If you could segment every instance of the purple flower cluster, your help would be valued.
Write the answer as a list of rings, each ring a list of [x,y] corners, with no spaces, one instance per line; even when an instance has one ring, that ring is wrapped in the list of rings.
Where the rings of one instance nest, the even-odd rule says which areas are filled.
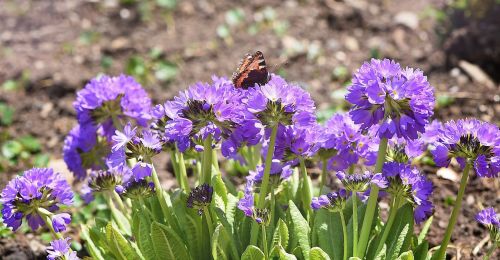
[[[384,164],[382,171],[383,176],[387,179],[389,184],[386,190],[391,195],[399,200],[404,199],[413,205],[415,209],[414,212],[414,218],[416,223],[420,223],[428,218],[433,213],[433,206],[430,199],[433,189],[432,182],[425,177],[417,168],[412,167],[408,164],[395,162],[388,162]]]
[[[320,126],[312,124],[307,128],[300,127],[296,125],[284,126],[280,126],[278,129],[277,138],[275,148],[274,158],[278,158],[286,162],[291,165],[297,164],[299,158],[311,158],[318,152],[319,146],[317,140],[320,134],[317,130]],[[267,152],[267,144],[264,151]]]
[[[198,210],[198,215],[202,215],[204,211],[204,209],[210,205],[213,197],[213,187],[205,183],[201,185],[192,190],[189,195],[187,201],[187,207],[190,208],[194,208]]]
[[[248,116],[242,98],[242,91],[235,89],[231,82],[224,78],[213,77],[213,84],[199,83],[192,86],[187,90],[182,92],[172,101],[168,101],[161,107],[156,108],[155,118],[163,118],[168,117],[165,123],[165,140],[177,143],[181,152],[192,146],[198,145],[210,135],[217,142],[224,138],[229,137],[235,128],[243,123]]]
[[[328,169],[335,171],[346,170],[349,166],[358,163],[359,159],[364,159],[364,164],[368,166],[373,165],[375,162],[379,139],[372,136],[364,135],[361,132],[360,126],[354,123],[351,119],[348,114],[335,114],[327,121],[324,127],[319,130],[320,133],[318,138],[319,152],[320,156],[328,158]]]
[[[48,260],[77,260],[81,259],[77,257],[77,253],[71,250],[70,247],[69,242],[70,238],[66,238],[64,239],[60,239],[50,242],[50,246],[47,249],[48,256],[47,257]]]
[[[158,135],[150,129],[144,129],[139,135],[137,132],[137,128],[132,126],[130,122],[124,126],[123,131],[116,130],[114,135],[112,136],[113,144],[112,150],[113,154],[111,157],[114,158],[114,165],[118,165],[125,164],[125,160],[128,159],[134,158],[138,160],[145,160],[149,161],[153,156],[161,152],[163,144]]]
[[[493,207],[489,207],[480,211],[475,217],[478,222],[483,225],[487,227],[490,233],[490,239],[493,243],[494,244],[499,245],[500,243],[500,215],[496,213],[496,212]]]
[[[354,192],[364,192],[369,188],[370,184],[374,184],[381,188],[387,188],[388,183],[385,177],[380,173],[373,173],[366,171],[363,173],[357,173],[349,174],[342,171],[338,171],[336,175],[338,179],[342,182],[346,190]]]
[[[66,213],[55,214],[61,206],[68,206],[72,204],[73,200],[73,193],[69,185],[62,175],[48,168],[34,168],[24,172],[23,176],[18,176],[9,182],[2,192],[0,201],[3,205],[2,212],[3,220],[6,225],[13,228],[13,230],[17,230],[25,217],[32,230],[36,230],[39,226],[44,226],[47,217],[51,217],[53,226],[56,232],[64,231],[66,226],[70,221],[70,216]]]
[[[117,127],[122,124],[122,120],[126,121],[133,119],[140,125],[145,126],[150,117],[151,101],[146,91],[130,76],[121,75],[116,77],[103,76],[93,79],[81,90],[77,92],[77,98],[73,105],[77,113],[77,117],[79,124],[83,126],[90,125],[101,127],[105,136],[109,136],[113,134]]]
[[[250,88],[247,93],[248,98],[247,103],[247,109],[261,121],[264,126],[271,127],[278,125],[290,125],[294,124],[300,127],[308,126],[315,122],[315,118],[314,114],[315,106],[310,94],[301,88],[295,85],[287,83],[284,79],[276,75],[272,75],[271,80],[266,84],[258,88]]]
[[[357,72],[353,75],[352,84],[348,89],[349,93],[346,96],[346,100],[353,104],[350,114],[354,122],[361,125],[364,130],[379,123],[378,134],[380,138],[390,138],[394,136],[407,139],[417,139],[418,133],[424,132],[425,125],[429,122],[429,118],[433,115],[433,111],[435,99],[433,89],[428,82],[422,71],[410,68],[402,69],[399,64],[391,60],[387,59],[382,60],[372,59],[369,63],[365,62]]]
[[[280,181],[288,179],[293,173],[293,169],[288,165],[283,165],[278,159],[273,159],[270,170],[270,180],[272,184],[279,184]],[[260,165],[256,167],[256,171],[251,171],[247,177],[247,183],[256,184],[261,183],[263,178],[264,172],[264,165]]]
[[[466,120],[450,121],[445,123],[443,128],[440,132],[439,138],[432,152],[435,161],[438,166],[446,167],[449,165],[451,158],[456,158],[463,168],[468,160],[470,160],[478,176],[490,178],[499,176],[500,168],[500,129],[495,125],[475,119],[464,119]]]
[[[331,192],[325,195],[322,195],[318,197],[314,197],[313,196],[311,205],[312,209],[317,210],[323,208],[328,210],[332,212],[340,212],[345,208],[348,195],[345,189],[340,189],[339,192]]]

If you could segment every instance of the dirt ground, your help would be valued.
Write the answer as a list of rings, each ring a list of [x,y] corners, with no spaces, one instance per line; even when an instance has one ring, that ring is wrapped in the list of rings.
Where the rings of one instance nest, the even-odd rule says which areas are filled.
[[[94,1],[90,0],[40,1],[2,0],[0,5],[0,83],[13,79],[22,87],[14,91],[0,88],[0,102],[5,102],[16,110],[14,123],[6,129],[15,137],[30,133],[43,143],[43,151],[53,154],[52,161],[60,163],[63,139],[75,123],[75,113],[72,106],[76,91],[82,88],[87,81],[100,73],[117,74],[129,71],[137,75],[156,103],[163,102],[196,81],[209,81],[212,75],[231,75],[242,56],[249,51],[262,50],[272,71],[285,75],[287,79],[298,83],[311,92],[320,110],[342,105],[344,86],[353,71],[371,57],[386,57],[398,60],[402,65],[423,69],[435,89],[439,102],[436,118],[444,120],[468,117],[474,117],[500,124],[500,75],[500,7],[491,0],[472,6],[466,11],[451,8],[444,0],[409,1],[373,1],[363,0],[341,1],[328,0],[246,1],[180,1],[173,10],[157,6],[155,1],[120,1],[116,0]],[[463,212],[451,241],[462,259],[477,259],[485,249],[481,242],[487,235],[487,231],[472,219],[481,206],[500,206],[499,181],[484,181],[473,176],[467,189]],[[429,238],[434,247],[440,240],[452,209],[443,202],[456,194],[458,183],[436,176],[434,168],[427,171],[437,187],[435,195],[436,213]],[[165,64],[173,66],[175,75],[167,78],[158,74],[158,68]],[[16,170],[0,174],[0,184],[4,184]],[[0,244],[0,249],[12,247],[5,241]]]

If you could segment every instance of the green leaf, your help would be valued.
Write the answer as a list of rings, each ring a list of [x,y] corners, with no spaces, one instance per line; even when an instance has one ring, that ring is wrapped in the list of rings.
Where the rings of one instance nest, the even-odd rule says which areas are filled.
[[[374,260],[381,260],[386,258],[387,252],[387,248],[386,244],[384,244],[381,250],[374,258]]]
[[[399,254],[403,245],[405,238],[406,237],[408,233],[409,225],[407,224],[400,233],[396,243],[393,244],[389,249],[388,259],[395,260]]]
[[[186,233],[187,239],[190,243],[187,243],[188,248],[192,255],[193,259],[201,259],[201,255],[200,254],[202,250],[202,232],[201,217],[194,217],[190,215],[186,215],[187,219]]]
[[[230,259],[226,253],[227,251],[228,239],[227,235],[224,230],[222,224],[219,224],[214,231],[212,235],[212,241],[211,245],[212,251],[211,251],[213,259],[215,260],[222,259]]]
[[[324,210],[318,210],[315,217],[313,232],[317,235],[317,243],[313,244],[314,246],[318,246],[323,249],[326,253],[330,255],[335,259],[343,259],[343,234],[341,218],[339,213],[335,213]]]
[[[433,221],[433,216],[430,217],[430,218],[426,220],[419,235],[417,240],[419,245],[420,244],[424,241],[424,240],[428,232]]]
[[[34,158],[33,165],[36,167],[45,167],[47,166],[50,159],[50,156],[47,154],[37,154]]]
[[[35,138],[32,136],[25,136],[18,139],[17,139],[22,145],[24,149],[32,153],[40,151],[41,147],[41,145],[39,141]]]
[[[160,257],[154,249],[151,234],[151,221],[146,214],[141,214],[139,211],[137,214],[138,224],[137,233],[133,235],[136,237],[138,246],[141,251],[146,259],[159,259]]]
[[[177,3],[177,1],[175,0],[156,0],[156,4],[157,2],[158,6],[163,7],[169,9],[174,9],[176,7]]]
[[[14,109],[7,105],[8,104],[2,103],[0,101],[0,125],[5,125],[7,126],[12,124],[13,120],[14,113]]]
[[[310,259],[313,260],[330,260],[330,258],[328,254],[324,252],[321,248],[317,247],[313,247],[310,251]]]
[[[400,208],[396,214],[396,218],[392,226],[386,241],[386,243],[388,246],[387,255],[387,259],[392,259],[398,256],[402,252],[409,250],[410,248],[413,232],[414,223],[413,208],[408,202]]]
[[[239,199],[233,195],[232,194],[228,194],[228,200],[225,213],[226,213],[226,217],[229,224],[231,228],[231,231],[234,227],[235,215],[236,215],[238,203],[239,203]]]
[[[94,242],[90,237],[89,233],[89,229],[84,225],[81,225],[81,235],[82,239],[86,241],[85,244],[85,246],[90,255],[95,259],[104,259],[100,251],[94,243]]]
[[[3,144],[2,149],[2,153],[5,158],[10,159],[14,158],[22,152],[23,148],[21,143],[15,140],[10,140]]]
[[[270,253],[270,255],[271,259],[278,258],[281,260],[295,260],[297,259],[295,255],[287,253],[285,249],[280,245],[277,245],[273,247]]]
[[[412,252],[413,251],[407,251],[403,253],[396,259],[399,260],[414,260],[414,256]]]
[[[425,239],[423,242],[418,245],[414,251],[414,256],[415,260],[424,260],[428,259],[428,255],[430,258],[429,251],[429,244]]]
[[[217,217],[221,223],[225,236],[227,236],[228,243],[227,243],[230,247],[233,258],[235,258],[239,257],[238,250],[237,248],[241,248],[241,245],[236,243],[240,242],[239,240],[235,239],[234,235],[232,232],[232,228],[228,221],[225,213],[219,208],[215,208],[215,210]]]
[[[309,225],[302,215],[299,210],[293,202],[291,199],[289,202],[289,207],[291,219],[293,224],[294,236],[296,236],[303,255],[306,260],[310,259],[309,258],[310,245],[309,236]]]
[[[11,79],[6,81],[2,84],[2,88],[7,91],[10,91],[18,89],[18,85],[17,81]]]
[[[264,253],[257,247],[253,245],[249,245],[243,253],[241,257],[241,260],[260,260],[264,259]]]
[[[284,248],[287,248],[289,239],[289,233],[288,228],[285,222],[281,219],[279,219],[278,223],[273,236],[273,243],[271,244],[275,245],[273,246],[280,245]]]
[[[163,81],[169,81],[175,79],[178,73],[178,69],[177,65],[171,62],[167,61],[161,61],[155,65],[155,76],[158,80]]]
[[[130,243],[124,238],[122,234],[115,229],[110,222],[106,227],[106,239],[108,243],[110,251],[114,254],[113,255],[119,259],[127,260],[132,259],[142,259]]]
[[[159,260],[162,259],[190,259],[186,246],[182,243],[182,239],[171,229],[164,226],[154,221],[151,226],[151,234],[153,245],[154,250],[158,256],[160,256]]]
[[[228,203],[228,192],[222,179],[220,174],[217,174],[212,177],[212,183],[214,187],[216,206],[220,208],[225,212],[227,203]]]

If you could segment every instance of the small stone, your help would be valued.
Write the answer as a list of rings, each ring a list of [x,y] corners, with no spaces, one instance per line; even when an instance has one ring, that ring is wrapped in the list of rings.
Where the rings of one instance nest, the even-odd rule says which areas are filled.
[[[475,203],[475,199],[473,195],[468,195],[466,198],[466,204],[470,206],[474,204]]]
[[[461,72],[460,74],[460,69],[455,67],[456,68],[451,69],[450,72],[450,76],[455,77],[455,78],[459,76],[460,76]]]
[[[53,109],[54,108],[54,104],[50,102],[44,104],[43,105],[40,112],[40,116],[45,119],[46,118],[48,117],[50,113]]]
[[[129,42],[126,38],[122,37],[120,37],[115,39],[111,42],[110,46],[112,50],[119,50],[127,48],[129,46]]]
[[[344,45],[348,50],[353,51],[358,51],[359,49],[359,44],[355,37],[347,36],[344,41]]]
[[[458,175],[455,171],[449,168],[443,168],[445,167],[438,169],[437,174],[436,172],[437,176],[438,176],[444,179],[446,179],[454,182],[458,182],[460,181],[460,177]]]
[[[418,27],[419,21],[418,17],[415,13],[407,11],[404,11],[397,13],[395,17],[394,18],[395,23],[401,25],[405,26],[413,30],[417,29]]]
[[[473,80],[474,81],[484,85],[490,88],[495,88],[495,84],[491,78],[478,66],[474,64],[468,62],[464,60],[460,60],[462,61],[459,61],[459,67],[465,71]]]

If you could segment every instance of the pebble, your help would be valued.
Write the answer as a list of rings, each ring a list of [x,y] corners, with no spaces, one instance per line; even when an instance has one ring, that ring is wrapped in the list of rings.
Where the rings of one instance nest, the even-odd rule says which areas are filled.
[[[350,36],[346,36],[344,41],[344,45],[348,50],[353,51],[358,51],[359,49],[359,44],[356,38]]]
[[[441,178],[456,182],[460,182],[460,178],[457,173],[453,170],[449,168],[441,168],[436,172],[437,176],[441,177]]]
[[[470,206],[471,206],[475,203],[475,199],[473,195],[468,195],[466,198],[466,204]]]
[[[40,112],[40,116],[45,119],[46,118],[48,117],[50,113],[53,109],[54,108],[54,104],[50,102],[46,102],[48,103],[43,104]]]
[[[415,13],[407,11],[404,11],[397,13],[395,17],[394,18],[395,23],[401,25],[405,26],[413,30],[417,29],[418,27],[419,21],[418,17]]]
[[[486,86],[490,88],[495,88],[495,84],[491,78],[478,66],[474,64],[468,62],[464,60],[460,60],[459,63],[459,67],[465,71],[474,81],[485,85]]]

